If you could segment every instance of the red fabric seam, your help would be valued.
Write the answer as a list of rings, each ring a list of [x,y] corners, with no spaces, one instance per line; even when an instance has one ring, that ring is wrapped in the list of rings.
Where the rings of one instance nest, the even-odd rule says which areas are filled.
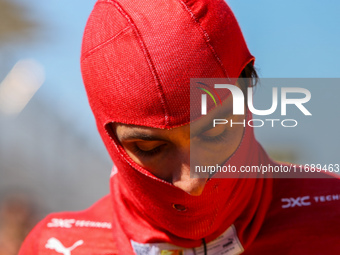
[[[128,14],[120,5],[117,1],[113,0],[106,0],[106,2],[113,4],[121,14],[125,17],[128,22],[132,27],[135,32],[138,39],[138,42],[142,50],[147,61],[152,74],[155,80],[157,88],[158,88],[159,92],[159,96],[161,100],[161,103],[163,107],[164,115],[164,124],[165,126],[169,126],[169,111],[168,111],[163,89],[158,75],[154,64],[151,58],[150,54],[136,25]]]
[[[127,30],[128,30],[129,26],[127,27],[126,27],[116,34],[109,39],[102,43],[101,43],[90,50],[89,50],[85,53],[84,53],[82,58],[81,61],[83,61],[85,60],[94,53],[98,51],[98,50],[102,48],[109,43],[121,35]]]
[[[199,21],[195,15],[183,0],[179,0],[191,17],[195,22],[200,29],[203,34],[204,40],[210,49],[216,59],[221,67],[223,72],[226,77],[230,79],[230,78],[223,64],[223,63],[217,54],[214,48],[210,43],[210,38],[208,34],[204,29]]]

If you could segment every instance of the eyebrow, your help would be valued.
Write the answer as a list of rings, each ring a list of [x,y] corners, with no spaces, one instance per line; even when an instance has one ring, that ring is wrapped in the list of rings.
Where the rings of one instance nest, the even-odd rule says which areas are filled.
[[[227,112],[226,116],[225,117],[224,112],[219,112],[221,113],[216,113],[208,122],[207,124],[200,128],[193,134],[190,133],[190,137],[194,137],[207,131],[213,128],[214,128],[212,122],[213,124],[213,119],[224,117],[225,119],[228,118],[233,115],[232,112]],[[192,129],[193,128],[190,128],[190,132]]]
[[[155,135],[146,134],[142,132],[138,131],[132,131],[131,133],[122,135],[120,140],[117,135],[118,140],[122,141],[122,140],[126,141],[133,140],[139,139],[137,140],[152,141],[167,141],[167,139],[163,137]],[[222,117],[227,118],[231,116],[232,116],[232,112],[227,112],[227,116],[223,115],[226,114],[222,111],[223,112],[216,113],[207,124],[200,128],[193,134],[191,133],[192,129],[191,127],[190,130],[190,138],[194,137],[207,131],[213,128],[212,124],[212,120],[216,118]]]
[[[129,140],[134,140],[138,139],[148,141],[154,141],[156,140],[165,141],[165,139],[161,137],[153,135],[151,135],[143,133],[136,131],[132,132],[134,133],[125,134],[127,135],[122,135],[120,140],[128,141]]]

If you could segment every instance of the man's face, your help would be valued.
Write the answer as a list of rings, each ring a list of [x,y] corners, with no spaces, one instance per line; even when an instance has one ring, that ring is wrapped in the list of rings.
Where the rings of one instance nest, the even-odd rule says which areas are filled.
[[[213,128],[213,119],[232,119],[233,122],[242,122],[245,117],[244,115],[232,115],[232,97],[230,96],[224,101],[222,106],[217,107],[204,116],[190,124],[175,128],[169,130],[115,123],[116,136],[131,159],[157,177],[170,183],[188,193],[197,196],[201,194],[208,179],[208,174],[199,178],[190,178],[190,164],[201,165],[210,165],[223,164],[233,153],[237,148],[241,141],[244,129],[243,125],[234,125],[232,128],[229,124],[223,125],[217,125]]]

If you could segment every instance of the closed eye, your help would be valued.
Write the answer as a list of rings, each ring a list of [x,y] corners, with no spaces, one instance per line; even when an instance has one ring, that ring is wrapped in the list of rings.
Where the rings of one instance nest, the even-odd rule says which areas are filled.
[[[141,143],[135,142],[133,148],[132,148],[134,153],[139,156],[142,157],[149,157],[154,156],[158,154],[163,150],[166,145],[167,144],[162,142],[160,145],[154,145],[152,144],[153,142],[150,144],[144,145],[146,144],[141,145]]]
[[[218,134],[216,135],[211,134],[213,129],[207,131],[203,133],[198,136],[200,140],[204,142],[215,143],[225,141],[226,137],[227,137],[228,129],[226,128],[224,128],[224,130]]]

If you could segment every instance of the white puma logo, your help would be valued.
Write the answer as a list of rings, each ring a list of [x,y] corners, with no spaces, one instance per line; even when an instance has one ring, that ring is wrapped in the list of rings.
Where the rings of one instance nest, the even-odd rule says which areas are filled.
[[[71,255],[71,251],[75,249],[77,247],[83,244],[84,243],[83,240],[80,240],[74,243],[71,247],[67,248],[65,248],[61,242],[57,239],[53,237],[46,242],[45,248],[54,250],[59,253],[61,253],[64,255]]]

